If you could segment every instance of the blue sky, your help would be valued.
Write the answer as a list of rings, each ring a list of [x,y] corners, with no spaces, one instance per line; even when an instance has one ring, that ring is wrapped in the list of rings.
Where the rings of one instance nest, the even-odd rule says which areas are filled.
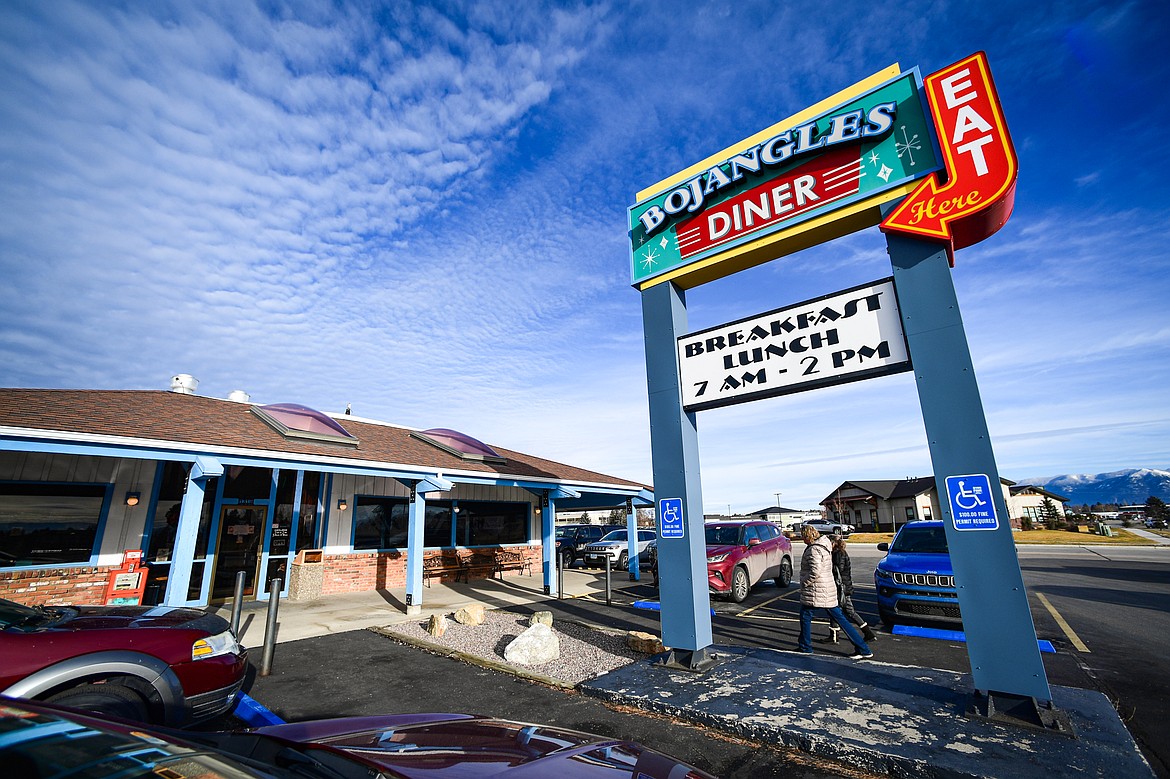
[[[257,402],[295,402],[411,426],[455,428],[494,444],[649,483],[651,472],[640,297],[629,285],[626,212],[636,192],[896,62],[929,73],[981,49],[988,55],[1021,164],[1015,213],[999,234],[958,254],[954,277],[1001,474],[1008,479],[1170,465],[1170,226],[1167,12],[1157,3],[746,2],[478,3],[7,2],[0,12],[0,386],[163,390],[177,372],[196,375],[200,393],[220,397],[242,388]],[[704,509],[747,511],[776,503],[811,508],[843,480],[929,475],[930,463],[913,379],[901,375],[699,413]],[[882,236],[874,228],[688,292],[690,325],[699,330],[881,278],[890,273]]]

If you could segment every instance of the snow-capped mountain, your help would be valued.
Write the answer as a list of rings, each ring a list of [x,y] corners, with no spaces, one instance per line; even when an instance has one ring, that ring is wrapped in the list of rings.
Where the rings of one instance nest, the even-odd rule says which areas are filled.
[[[1069,498],[1069,503],[1074,505],[1099,503],[1142,504],[1152,495],[1170,503],[1170,471],[1145,468],[1094,474],[1078,474],[1022,479],[1017,483],[1038,486]]]

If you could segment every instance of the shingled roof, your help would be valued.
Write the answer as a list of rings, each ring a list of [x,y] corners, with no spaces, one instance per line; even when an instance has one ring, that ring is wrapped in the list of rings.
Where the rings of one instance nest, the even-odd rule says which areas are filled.
[[[111,439],[129,446],[167,445],[171,448],[199,450],[228,448],[266,454],[276,459],[303,457],[325,458],[340,465],[357,462],[402,465],[443,472],[482,473],[486,476],[601,484],[642,490],[646,485],[492,445],[505,461],[501,463],[467,460],[411,436],[408,428],[345,416],[332,417],[358,440],[357,447],[285,437],[251,411],[252,404],[167,391],[145,390],[71,390],[0,388],[0,435],[10,436],[50,434],[73,440]]]

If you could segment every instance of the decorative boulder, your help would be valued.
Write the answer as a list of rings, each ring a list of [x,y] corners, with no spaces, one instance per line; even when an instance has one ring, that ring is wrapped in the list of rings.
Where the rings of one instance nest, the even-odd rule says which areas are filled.
[[[551,628],[553,624],[553,615],[551,611],[539,611],[532,614],[529,621],[529,625],[543,624],[548,626]]]
[[[648,633],[639,631],[628,631],[626,641],[628,647],[635,651],[653,655],[664,652],[665,648],[660,638]]]
[[[539,665],[559,658],[559,639],[549,626],[542,623],[538,623],[530,627],[508,645],[504,651],[504,657],[507,662],[519,665]]]
[[[442,637],[446,631],[448,622],[446,616],[436,614],[431,616],[426,629],[429,634],[438,638]]]
[[[483,604],[476,603],[465,606],[456,611],[453,616],[456,622],[463,625],[475,626],[483,624],[486,618],[485,608]]]

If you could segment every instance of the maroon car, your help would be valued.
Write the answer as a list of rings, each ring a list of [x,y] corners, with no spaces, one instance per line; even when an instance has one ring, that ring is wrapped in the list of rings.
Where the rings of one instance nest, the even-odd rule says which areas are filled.
[[[752,587],[762,580],[773,579],[778,587],[786,587],[791,583],[793,572],[791,543],[774,523],[761,520],[707,522],[704,527],[708,573],[709,592],[728,596],[735,602],[743,602]]]
[[[377,776],[417,779],[452,776],[474,779],[481,777],[584,779],[644,778],[649,779],[715,779],[711,775],[639,744],[563,729],[456,714],[421,714],[347,718],[271,726],[248,732],[183,732],[161,731],[85,716],[48,705],[0,699],[0,765],[20,776],[151,777],[320,777],[366,779]]]
[[[0,695],[43,700],[138,721],[175,725],[211,718],[230,708],[247,672],[247,652],[239,646],[225,619],[195,609],[140,606],[76,607],[71,606],[29,607],[0,598]]]

